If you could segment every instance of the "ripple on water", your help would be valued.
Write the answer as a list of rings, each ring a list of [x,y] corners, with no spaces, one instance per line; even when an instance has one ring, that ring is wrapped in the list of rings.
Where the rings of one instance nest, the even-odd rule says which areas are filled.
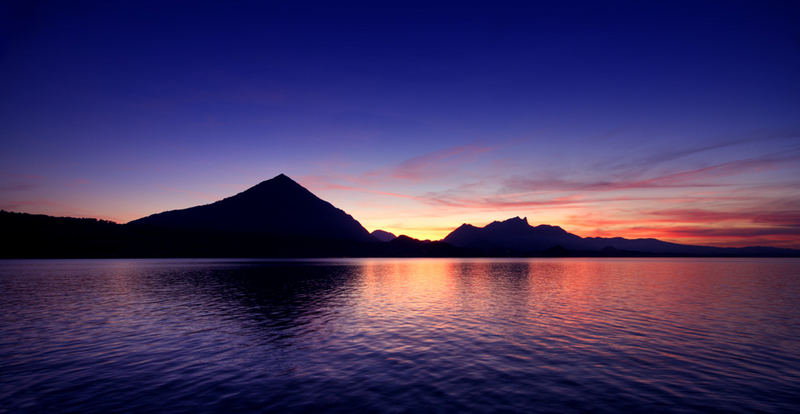
[[[171,260],[0,261],[0,313],[0,412],[217,411],[471,411],[562,412],[566,411],[775,412],[796,410],[800,393],[800,307],[800,261],[791,259],[519,259],[351,259],[303,261]]]

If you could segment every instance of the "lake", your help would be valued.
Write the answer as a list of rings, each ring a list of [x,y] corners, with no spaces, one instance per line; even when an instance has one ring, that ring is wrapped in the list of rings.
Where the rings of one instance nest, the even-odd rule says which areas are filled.
[[[191,412],[244,411],[303,412],[631,412],[787,412],[800,410],[800,260],[792,259],[354,259],[275,261],[245,260],[0,260],[0,412]]]

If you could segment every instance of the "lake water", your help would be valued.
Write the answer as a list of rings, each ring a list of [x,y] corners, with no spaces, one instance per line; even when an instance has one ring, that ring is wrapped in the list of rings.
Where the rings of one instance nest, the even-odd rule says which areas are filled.
[[[0,261],[0,412],[210,412],[214,411],[335,412],[683,412],[787,412],[800,410],[800,261],[793,259],[349,259],[301,261],[186,260]]]

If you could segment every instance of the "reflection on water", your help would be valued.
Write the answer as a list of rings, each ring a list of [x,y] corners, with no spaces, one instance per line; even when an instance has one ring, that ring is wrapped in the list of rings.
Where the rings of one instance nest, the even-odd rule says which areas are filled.
[[[800,307],[800,261],[789,259],[533,259],[352,259],[301,261],[141,260],[59,261],[0,261],[0,412],[216,411],[223,410],[321,411],[540,411],[789,411],[796,409],[800,392]]]

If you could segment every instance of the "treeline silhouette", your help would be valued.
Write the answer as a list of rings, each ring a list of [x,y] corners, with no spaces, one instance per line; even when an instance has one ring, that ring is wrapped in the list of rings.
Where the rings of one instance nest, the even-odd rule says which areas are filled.
[[[144,257],[362,257],[444,257],[469,255],[465,251],[442,242],[423,242],[405,236],[386,242],[303,236],[279,236],[247,232],[199,229],[177,229],[168,227],[121,224],[94,219],[57,217],[0,211],[0,226],[3,230],[0,252],[0,257],[7,258],[121,258]]]

